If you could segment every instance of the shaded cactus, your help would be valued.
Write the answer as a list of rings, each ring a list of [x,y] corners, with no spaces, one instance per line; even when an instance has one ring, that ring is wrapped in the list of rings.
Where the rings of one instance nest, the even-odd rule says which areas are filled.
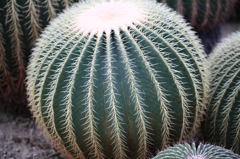
[[[215,143],[226,146],[226,148],[232,148],[235,152],[239,153],[240,147],[240,118],[239,114],[240,108],[240,96],[239,92],[240,88],[240,32],[238,32],[233,34],[229,37],[223,40],[214,50],[212,54],[209,59],[211,63],[211,87],[209,95],[208,111],[206,123],[205,132],[206,141],[214,142]]]
[[[162,2],[165,3],[175,10],[176,10],[181,14],[182,14],[187,21],[193,26],[194,31],[196,31],[204,47],[206,53],[209,54],[219,41],[221,37],[221,27],[220,23],[224,22],[231,14],[234,10],[234,6],[236,5],[237,1],[238,0],[223,0],[219,1],[215,0],[158,0],[158,2]]]
[[[0,95],[0,102],[5,105],[5,107],[10,109],[14,109],[21,112],[26,110],[26,101],[24,80],[26,75],[25,70],[28,60],[29,55],[33,45],[38,37],[43,28],[47,25],[52,18],[56,17],[57,13],[70,6],[73,0],[55,0],[57,1],[45,0],[40,1],[34,0],[1,0],[0,3],[0,70],[0,92],[2,92]],[[19,106],[24,105],[24,108]]]
[[[178,144],[172,147],[170,147],[165,150],[158,153],[159,154],[152,159],[171,159],[175,158],[180,159],[227,159],[225,158],[232,159],[239,159],[240,157],[240,156],[232,152],[231,150],[225,149],[221,147],[208,144],[204,144],[200,143],[197,147],[195,143],[188,144],[186,143],[184,144]]]
[[[144,158],[162,148],[175,141],[186,140],[193,131],[198,127],[202,116],[208,83],[206,76],[207,72],[205,55],[199,41],[181,16],[164,5],[151,1],[97,1],[93,0],[77,4],[62,14],[47,27],[36,44],[30,62],[27,73],[27,85],[29,100],[33,114],[36,120],[60,151],[70,158]]]
[[[191,25],[198,30],[207,30],[207,29],[216,27],[219,23],[224,21],[225,20],[230,16],[234,9],[234,5],[236,4],[237,0],[223,0],[219,1],[209,0],[202,1],[204,0],[175,0],[177,1],[169,0],[158,0],[158,2],[162,2],[165,3],[172,8],[177,11],[184,16]]]

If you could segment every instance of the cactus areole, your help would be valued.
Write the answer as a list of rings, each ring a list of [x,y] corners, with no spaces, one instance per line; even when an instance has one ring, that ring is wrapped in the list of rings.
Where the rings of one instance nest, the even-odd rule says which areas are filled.
[[[164,5],[149,1],[118,0],[108,1],[90,1],[75,4],[72,8],[65,11],[48,26],[39,39],[33,51],[27,73],[27,85],[29,100],[34,117],[59,150],[70,158],[146,158],[150,155],[154,155],[156,151],[165,147],[170,143],[187,139],[188,135],[196,129],[201,118],[206,87],[206,77],[205,60],[202,47],[189,26],[185,22],[182,17]]]

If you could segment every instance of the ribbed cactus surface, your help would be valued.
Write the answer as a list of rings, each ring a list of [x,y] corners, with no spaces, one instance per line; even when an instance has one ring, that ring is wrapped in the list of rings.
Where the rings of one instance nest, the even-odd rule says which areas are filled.
[[[26,72],[25,71],[28,60],[29,55],[33,45],[38,37],[43,28],[48,24],[50,20],[56,17],[57,13],[61,12],[64,8],[68,8],[75,0],[40,0],[42,1],[34,0],[1,0],[0,3],[0,93],[0,102],[11,106],[13,107],[9,109],[15,109],[24,111],[24,108],[26,111],[26,106],[23,108],[19,107],[23,104],[26,105],[25,89],[24,80],[26,76]]]
[[[190,22],[191,25],[199,30],[206,30],[213,27],[217,25],[221,22],[228,18],[231,13],[232,13],[234,9],[234,5],[236,4],[237,0],[158,0],[158,2],[166,3],[167,5],[176,10],[186,18],[188,22]]]
[[[214,142],[218,144],[226,146],[226,148],[233,148],[238,154],[240,151],[240,117],[239,113],[240,109],[240,96],[239,92],[240,88],[240,32],[236,32],[227,38],[222,41],[214,50],[212,54],[209,59],[211,63],[211,88],[209,94],[208,112],[207,117],[206,123],[205,132],[206,141]]]
[[[240,156],[232,152],[231,150],[225,149],[221,147],[208,144],[204,144],[200,143],[201,144],[197,145],[194,143],[189,144],[185,143],[186,144],[178,144],[172,147],[170,147],[165,150],[158,153],[159,154],[152,159],[175,159],[173,158],[182,159],[239,159],[240,157]]]
[[[31,57],[27,73],[27,89],[32,112],[37,121],[59,149],[70,158],[144,158],[173,142],[186,140],[189,134],[197,128],[201,119],[207,87],[205,60],[205,55],[199,41],[181,16],[164,5],[151,1],[120,0],[106,1],[99,1],[89,0],[75,5],[57,18],[46,28],[38,41]]]

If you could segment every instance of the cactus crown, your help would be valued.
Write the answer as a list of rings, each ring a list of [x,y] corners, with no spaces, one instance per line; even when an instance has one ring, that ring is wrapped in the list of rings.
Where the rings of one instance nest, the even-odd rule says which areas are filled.
[[[158,153],[159,154],[152,159],[171,159],[175,158],[182,159],[221,159],[225,158],[238,159],[240,156],[232,152],[231,150],[225,149],[221,147],[208,144],[204,144],[200,143],[197,147],[195,143],[188,144],[187,143],[183,144],[178,144],[172,147],[170,147],[165,150]]]
[[[27,86],[29,99],[32,111],[38,122],[52,139],[58,148],[71,158],[146,158],[149,153],[155,153],[157,149],[161,149],[173,141],[181,141],[187,139],[189,134],[196,129],[200,122],[204,106],[207,85],[206,78],[205,56],[199,41],[186,23],[183,18],[164,5],[149,1],[122,0],[104,1],[91,0],[74,5],[71,9],[64,12],[47,27],[36,44],[28,68]]]
[[[236,152],[240,153],[240,141],[239,137],[240,127],[240,118],[239,113],[240,109],[240,93],[239,95],[240,86],[240,32],[236,32],[231,35],[223,40],[213,51],[213,52],[209,58],[209,60],[211,63],[211,70],[212,74],[211,79],[211,85],[209,95],[208,110],[205,130],[206,130],[205,137],[206,135],[206,140],[210,140],[212,142],[216,142],[229,148],[233,148]]]
[[[90,7],[88,9],[81,12],[74,17],[71,23],[75,29],[87,34],[87,33],[91,32],[92,33],[98,33],[109,32],[112,30],[125,30],[133,25],[144,21],[144,10],[141,6],[140,8],[136,3],[126,2],[117,2],[111,1],[109,2],[105,1],[107,2],[100,3]]]

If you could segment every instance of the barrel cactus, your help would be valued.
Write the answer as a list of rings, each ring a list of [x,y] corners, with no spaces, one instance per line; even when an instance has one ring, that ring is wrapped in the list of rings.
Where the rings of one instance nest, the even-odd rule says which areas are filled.
[[[219,1],[209,0],[202,1],[204,0],[175,0],[177,1],[169,0],[158,0],[158,2],[166,3],[167,5],[176,10],[186,18],[188,22],[190,22],[191,25],[199,30],[206,30],[210,28],[214,27],[225,20],[230,16],[234,9],[234,6],[237,2],[237,0],[223,0]]]
[[[61,14],[44,30],[33,51],[27,71],[27,89],[31,110],[37,122],[44,130],[59,150],[69,158],[145,158],[173,142],[187,140],[189,136],[198,126],[201,120],[208,86],[205,54],[194,33],[181,16],[166,6],[152,1],[137,0],[127,0],[99,1],[91,0],[73,5],[70,9]]]
[[[0,102],[5,105],[5,107],[22,113],[26,112],[26,104],[25,87],[24,82],[26,75],[25,71],[28,60],[29,55],[33,45],[38,37],[43,28],[48,24],[50,20],[56,17],[57,13],[61,12],[64,8],[68,8],[75,0],[54,0],[56,1],[46,0],[37,1],[33,0],[1,0],[0,3],[0,93]]]
[[[240,118],[239,114],[240,108],[240,96],[239,92],[240,88],[240,32],[236,32],[227,38],[222,41],[214,50],[212,54],[209,59],[211,63],[211,79],[209,97],[208,110],[205,131],[205,140],[226,146],[226,148],[233,148],[234,151],[238,153],[240,152]]]
[[[184,144],[178,144],[173,147],[170,147],[165,150],[158,153],[159,154],[152,159],[171,159],[175,158],[180,159],[228,159],[239,159],[240,157],[240,156],[232,152],[231,150],[225,149],[221,147],[208,144],[204,144],[200,143],[197,147],[195,143],[188,144],[186,143]]]

